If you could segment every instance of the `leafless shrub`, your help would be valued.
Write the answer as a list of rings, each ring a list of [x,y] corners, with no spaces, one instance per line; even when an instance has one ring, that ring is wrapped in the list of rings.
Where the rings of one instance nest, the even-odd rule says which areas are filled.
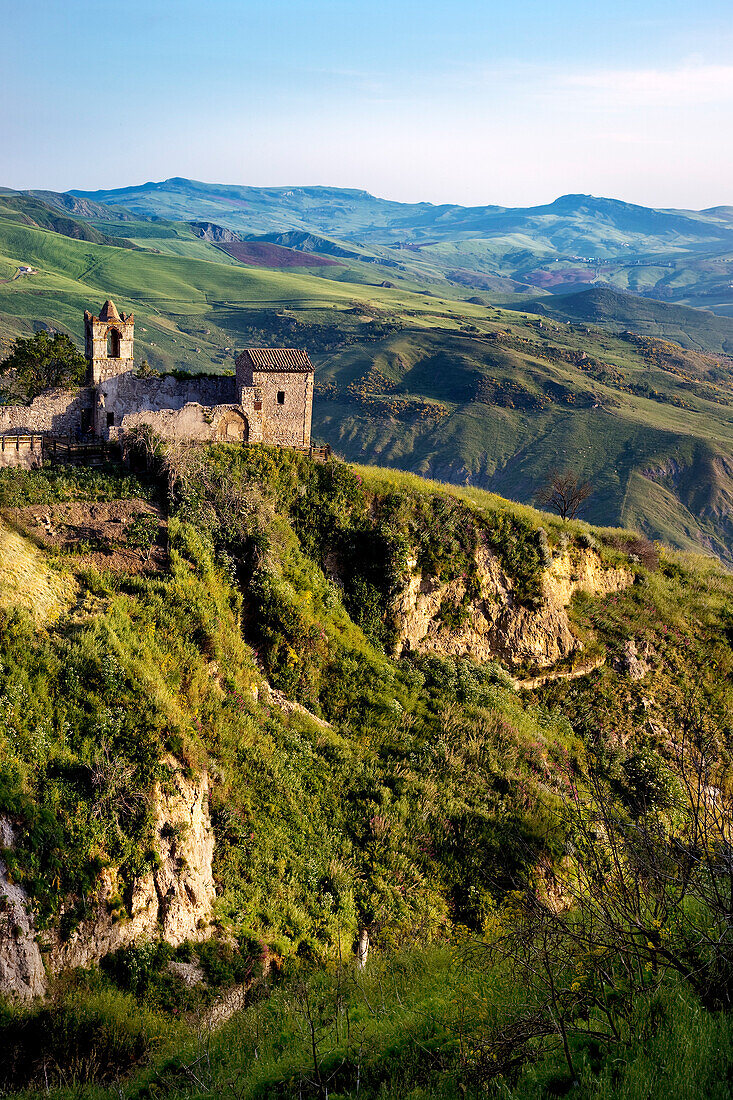
[[[607,545],[629,556],[638,558],[641,564],[652,573],[659,568],[659,551],[657,546],[643,535],[635,535],[629,536],[613,535],[606,540]]]
[[[733,1002],[733,799],[714,784],[720,745],[719,736],[692,702],[680,720],[664,797],[658,781],[648,783],[648,798],[638,791],[633,811],[619,801],[610,784],[593,771],[580,790],[570,776],[570,794],[560,812],[567,853],[549,890],[547,880],[511,894],[483,941],[473,946],[473,961],[506,969],[523,992],[523,1003],[513,1019],[499,1021],[484,1036],[474,1070],[485,1078],[508,1070],[522,1057],[554,1045],[563,1051],[571,1076],[576,1077],[570,1037],[580,1035],[606,1047],[631,1040],[636,1007],[669,980],[688,985],[707,1008],[729,1008]]]

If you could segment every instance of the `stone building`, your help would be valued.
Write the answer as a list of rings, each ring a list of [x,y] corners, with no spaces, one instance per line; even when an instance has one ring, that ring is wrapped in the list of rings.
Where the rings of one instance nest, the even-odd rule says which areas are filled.
[[[133,367],[134,315],[120,314],[109,299],[96,317],[85,311],[85,341],[88,366],[86,385],[73,389],[45,391],[28,406],[0,406],[0,465],[36,465],[41,461],[42,442],[32,434],[116,442],[133,426],[149,423],[162,438],[183,440],[261,442],[287,447],[309,448],[310,444],[314,372],[306,351],[295,349],[247,349],[236,359],[236,375],[175,377],[169,375],[141,376]]]

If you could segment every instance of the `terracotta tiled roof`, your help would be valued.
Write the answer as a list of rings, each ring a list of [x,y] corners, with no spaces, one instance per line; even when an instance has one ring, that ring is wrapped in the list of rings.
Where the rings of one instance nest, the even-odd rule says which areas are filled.
[[[121,319],[119,314],[113,302],[108,299],[104,304],[100,312],[99,317],[99,321],[120,321]]]
[[[243,355],[249,359],[253,371],[313,372],[314,368],[305,350],[294,349],[252,348],[244,350]]]

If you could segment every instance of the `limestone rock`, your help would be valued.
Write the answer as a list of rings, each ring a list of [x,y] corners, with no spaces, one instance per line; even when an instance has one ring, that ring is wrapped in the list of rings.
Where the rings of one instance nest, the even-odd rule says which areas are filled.
[[[46,977],[41,954],[36,939],[28,896],[21,886],[10,881],[6,865],[0,859],[0,994],[14,996],[25,1001],[44,994],[46,987]],[[14,833],[12,825],[6,817],[0,817],[0,846],[7,849],[13,847]]]
[[[640,680],[649,673],[650,669],[649,665],[638,652],[634,639],[627,639],[618,658],[614,662],[614,667],[619,671],[626,674],[633,680]]]
[[[168,964],[168,970],[183,981],[186,986],[191,987],[205,983],[205,975],[201,966],[195,962],[188,962],[181,960],[171,960]]]
[[[527,661],[544,669],[583,648],[572,631],[566,608],[576,590],[602,594],[619,590],[632,582],[631,570],[605,568],[598,554],[592,550],[560,554],[543,575],[543,602],[534,611],[519,604],[514,595],[512,581],[504,572],[497,556],[484,545],[477,550],[477,567],[481,594],[469,607],[466,623],[455,629],[446,628],[439,620],[440,605],[446,600],[458,603],[465,593],[465,580],[459,579],[446,583],[415,571],[416,561],[409,562],[413,573],[396,601],[395,614],[398,632],[397,654],[408,651],[433,652],[454,656],[468,655],[480,661],[499,659],[515,665]]]
[[[172,771],[167,788],[156,791],[156,827],[160,865],[136,883],[128,900],[129,912],[125,913],[117,902],[118,886],[115,871],[108,869],[103,872],[90,917],[83,921],[65,942],[53,934],[48,941],[50,969],[55,973],[66,968],[86,965],[130,943],[159,936],[175,946],[188,939],[198,939],[205,936],[215,892],[212,870],[214,839],[208,812],[208,777],[205,773],[197,780],[187,778],[177,761],[170,758],[166,761]]]

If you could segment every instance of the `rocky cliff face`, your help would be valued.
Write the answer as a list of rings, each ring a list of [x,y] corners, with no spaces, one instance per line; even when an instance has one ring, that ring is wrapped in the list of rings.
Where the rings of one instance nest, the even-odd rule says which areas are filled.
[[[214,223],[203,221],[194,221],[189,223],[195,235],[200,238],[213,243],[226,243],[241,242],[244,240],[243,236],[235,231],[226,228]]]
[[[0,859],[0,994],[13,995],[20,999],[27,1000],[45,993],[46,977],[40,950],[37,943],[27,894],[21,886],[12,882],[4,862]],[[5,849],[13,847],[15,837],[13,825],[3,816],[0,820],[0,845]]]
[[[135,883],[129,897],[120,899],[116,871],[104,870],[88,915],[67,939],[61,940],[56,929],[36,937],[28,900],[21,888],[8,882],[4,864],[0,866],[0,993],[27,999],[45,993],[48,973],[54,974],[66,968],[86,965],[132,942],[160,936],[172,944],[206,936],[215,891],[212,872],[214,841],[208,810],[209,783],[206,773],[196,780],[187,778],[176,761],[169,757],[170,781],[156,791],[155,802],[157,844],[160,862],[157,868]],[[4,826],[3,847],[12,846],[12,831],[7,821]]]
[[[581,643],[572,630],[567,608],[575,591],[584,590],[594,594],[604,594],[624,588],[634,579],[630,569],[604,567],[599,554],[589,549],[567,551],[556,556],[543,576],[543,602],[537,609],[531,610],[518,603],[514,595],[512,581],[504,572],[497,557],[487,547],[479,547],[476,560],[480,589],[478,597],[470,602],[461,626],[450,629],[441,622],[441,609],[446,604],[458,606],[466,594],[466,580],[459,579],[446,583],[414,571],[397,600],[398,654],[408,651],[431,652],[455,656],[468,655],[479,661],[498,659],[513,665],[528,662],[545,669],[581,649]]]

